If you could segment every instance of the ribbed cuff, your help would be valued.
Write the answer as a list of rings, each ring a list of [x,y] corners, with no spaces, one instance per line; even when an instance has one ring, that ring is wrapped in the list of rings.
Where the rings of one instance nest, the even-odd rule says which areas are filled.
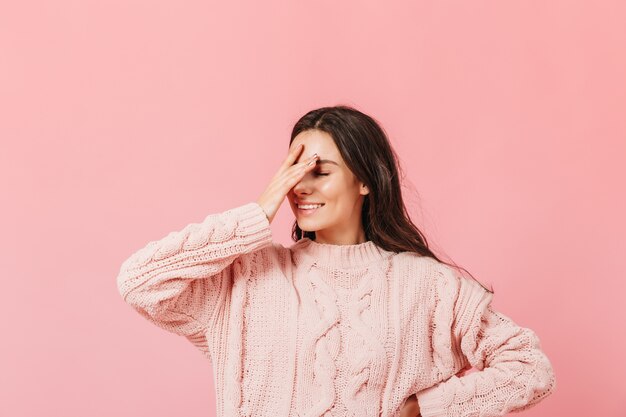
[[[241,245],[244,253],[249,253],[271,244],[272,242],[272,231],[269,221],[265,212],[259,204],[254,201],[227,211],[226,213],[233,215],[237,220],[237,226],[235,232]]]
[[[446,412],[443,406],[442,387],[436,385],[416,393],[416,396],[420,410],[421,417],[446,417]]]

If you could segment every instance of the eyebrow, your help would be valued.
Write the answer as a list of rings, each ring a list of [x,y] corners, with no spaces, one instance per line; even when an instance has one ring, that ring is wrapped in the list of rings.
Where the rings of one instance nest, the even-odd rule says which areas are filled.
[[[317,164],[331,163],[338,166],[340,165],[336,162],[331,160],[325,159],[321,159],[317,161]]]

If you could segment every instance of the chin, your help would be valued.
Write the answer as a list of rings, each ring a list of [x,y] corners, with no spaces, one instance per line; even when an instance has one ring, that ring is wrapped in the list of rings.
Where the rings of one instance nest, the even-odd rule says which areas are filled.
[[[317,228],[314,228],[303,226],[298,223],[298,227],[304,232],[314,232],[318,230]]]
[[[298,221],[297,223],[299,228],[304,232],[315,232],[319,230],[320,228],[314,225],[308,224],[305,220],[304,222]]]

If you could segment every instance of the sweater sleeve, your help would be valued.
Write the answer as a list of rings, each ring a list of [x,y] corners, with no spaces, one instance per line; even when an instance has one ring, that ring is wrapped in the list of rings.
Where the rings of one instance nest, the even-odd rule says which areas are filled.
[[[232,277],[245,270],[242,260],[247,254],[271,244],[272,238],[269,221],[261,206],[253,202],[220,213],[210,214],[200,223],[191,223],[181,230],[171,233],[159,240],[150,242],[122,263],[117,280],[118,290],[124,300],[149,321],[168,331],[188,338],[195,344],[206,349],[205,333],[215,310],[219,308],[221,300],[227,299],[224,294],[232,285]]]
[[[556,387],[556,379],[551,363],[541,348],[540,341],[536,333],[530,329],[519,326],[511,318],[491,308],[492,295],[476,282],[464,277],[452,276],[453,272],[448,272],[448,280],[454,280],[452,295],[453,315],[451,329],[453,349],[461,355],[463,360],[478,370],[463,376],[455,375],[436,385],[416,393],[422,417],[494,417],[528,409],[552,393]]]

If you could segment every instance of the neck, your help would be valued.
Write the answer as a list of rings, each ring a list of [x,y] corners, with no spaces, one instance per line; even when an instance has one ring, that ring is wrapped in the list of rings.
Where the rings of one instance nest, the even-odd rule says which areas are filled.
[[[365,243],[366,239],[364,233],[362,233],[355,237],[350,238],[350,237],[343,236],[340,238],[334,238],[336,239],[326,237],[316,232],[316,237],[315,242],[322,244],[341,245],[355,245]]]

